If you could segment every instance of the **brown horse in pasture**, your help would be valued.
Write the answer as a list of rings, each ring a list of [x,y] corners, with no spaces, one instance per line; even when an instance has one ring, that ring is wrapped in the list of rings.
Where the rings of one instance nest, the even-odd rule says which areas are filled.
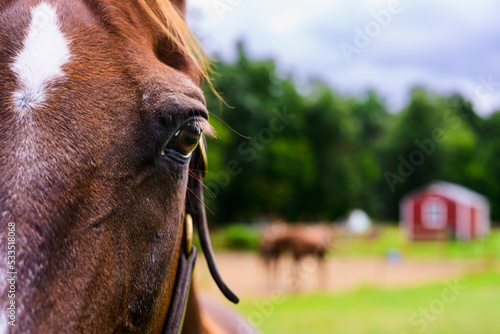
[[[300,271],[299,265],[301,260],[308,256],[312,256],[318,262],[318,277],[320,285],[324,285],[327,280],[324,260],[332,243],[333,237],[333,226],[320,224],[314,225],[302,225],[304,224],[291,225],[283,223],[278,223],[270,226],[263,231],[261,235],[260,250],[260,256],[264,263],[267,269],[271,285],[274,285],[276,278],[276,273],[279,260],[285,253],[291,253],[294,262],[292,269],[294,276],[304,276]],[[299,287],[299,277],[294,277],[293,281],[294,289]]]
[[[0,213],[1,217],[0,266],[0,333],[235,333],[237,324],[248,333],[254,332],[231,312],[221,321],[216,309],[199,302],[194,290],[189,291],[196,250],[192,245],[192,220],[197,224],[203,249],[213,275],[224,294],[233,301],[238,301],[218,275],[208,237],[203,202],[202,181],[206,165],[203,134],[211,135],[206,106],[200,86],[205,75],[203,56],[184,22],[185,0],[0,0]]]

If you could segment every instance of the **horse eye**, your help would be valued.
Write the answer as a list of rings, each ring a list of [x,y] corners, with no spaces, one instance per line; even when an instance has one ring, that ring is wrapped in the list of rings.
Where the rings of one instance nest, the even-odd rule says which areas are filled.
[[[174,136],[168,144],[166,148],[174,150],[183,156],[187,157],[195,150],[199,143],[200,138],[202,131],[198,125],[193,122],[189,122],[182,127]]]

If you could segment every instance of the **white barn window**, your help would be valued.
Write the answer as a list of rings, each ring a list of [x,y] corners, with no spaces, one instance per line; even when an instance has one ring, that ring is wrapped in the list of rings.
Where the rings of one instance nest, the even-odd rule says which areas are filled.
[[[421,208],[422,222],[425,227],[429,229],[441,229],[445,227],[447,222],[447,206],[445,201],[439,198],[430,198],[423,201]]]

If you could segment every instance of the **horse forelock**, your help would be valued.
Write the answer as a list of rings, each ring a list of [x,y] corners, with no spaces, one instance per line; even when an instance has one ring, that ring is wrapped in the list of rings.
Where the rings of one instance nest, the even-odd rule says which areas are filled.
[[[164,33],[176,50],[187,57],[195,67],[199,73],[209,79],[209,69],[208,60],[200,44],[187,26],[183,17],[178,8],[173,5],[171,1],[165,0],[137,0],[141,7],[149,17],[156,25],[156,30]]]

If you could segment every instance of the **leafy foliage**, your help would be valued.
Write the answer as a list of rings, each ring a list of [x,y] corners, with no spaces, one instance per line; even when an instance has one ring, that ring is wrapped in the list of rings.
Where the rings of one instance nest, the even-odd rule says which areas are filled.
[[[487,196],[490,200],[493,219],[500,218],[500,111],[485,119],[477,115],[469,102],[459,95],[439,96],[420,88],[413,89],[408,107],[395,114],[389,113],[381,99],[373,91],[357,98],[341,96],[320,82],[313,82],[299,89],[291,77],[281,76],[273,61],[253,61],[246,56],[243,46],[239,45],[237,59],[231,63],[219,62],[215,84],[230,109],[206,89],[207,103],[212,113],[211,121],[219,135],[217,139],[209,140],[209,173],[207,179],[207,205],[214,214],[211,219],[221,223],[229,221],[248,221],[270,216],[281,217],[290,221],[303,220],[336,219],[356,207],[360,207],[379,220],[398,220],[399,199],[406,193],[437,179],[462,184]]]

